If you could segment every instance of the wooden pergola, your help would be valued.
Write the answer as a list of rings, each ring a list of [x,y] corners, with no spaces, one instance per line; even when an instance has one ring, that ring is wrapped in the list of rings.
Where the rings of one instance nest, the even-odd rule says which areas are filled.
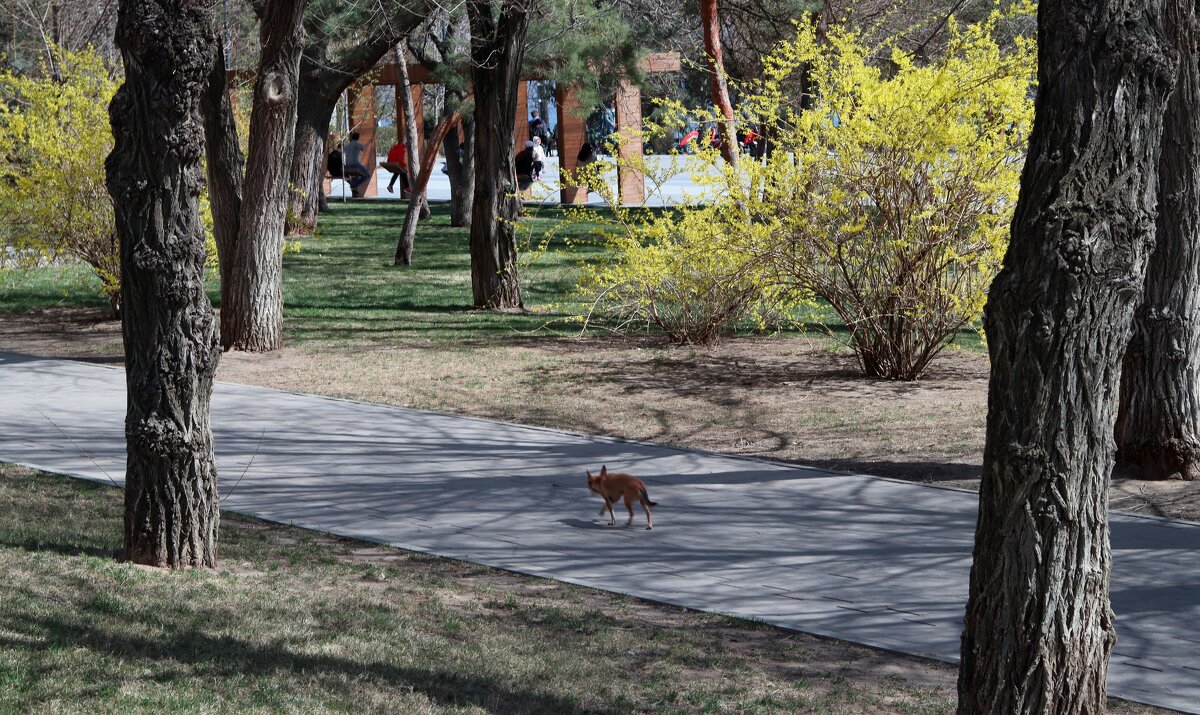
[[[379,63],[371,74],[376,79],[348,90],[349,122],[352,130],[359,132],[361,142],[368,148],[362,161],[370,173],[370,182],[363,187],[363,196],[378,196],[376,129],[375,90],[377,86],[394,86],[398,94],[401,90],[400,73],[394,62]],[[555,100],[557,111],[557,149],[561,170],[575,171],[578,153],[587,136],[586,122],[582,115],[577,91],[570,86],[557,88]],[[620,138],[618,148],[619,160],[637,157],[643,153],[641,99],[641,88],[623,79],[618,88],[615,101],[616,129]],[[627,205],[641,204],[645,197],[644,175],[636,169],[637,162],[619,161],[618,192],[621,203]],[[423,87],[427,84],[440,84],[439,80],[422,65],[409,63],[408,70],[419,136],[423,137]],[[519,81],[515,125],[515,147],[523,148],[528,138],[528,82],[538,78],[530,77]],[[640,68],[644,74],[679,72],[682,66],[677,53],[654,53],[641,59]],[[586,203],[588,187],[563,185],[560,194],[562,204]],[[405,123],[402,102],[396,101],[396,125],[399,132]]]

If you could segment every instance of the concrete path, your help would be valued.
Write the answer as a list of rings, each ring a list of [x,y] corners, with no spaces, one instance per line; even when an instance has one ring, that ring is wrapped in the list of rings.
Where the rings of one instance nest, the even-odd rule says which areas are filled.
[[[217,385],[212,411],[225,508],[260,517],[704,610],[754,618],[781,626],[948,661],[957,660],[976,509],[975,494],[905,483],[486,421],[221,383]],[[1113,520],[1115,567],[1111,589],[1120,633],[1110,672],[1110,693],[1122,698],[1200,713],[1200,526],[1158,519],[1116,514]],[[0,459],[91,479],[123,477],[124,372],[120,368],[0,354]],[[584,470],[602,465],[643,475],[656,502],[655,531],[646,532],[639,512],[634,528],[607,527],[597,513],[601,502],[586,491]]]

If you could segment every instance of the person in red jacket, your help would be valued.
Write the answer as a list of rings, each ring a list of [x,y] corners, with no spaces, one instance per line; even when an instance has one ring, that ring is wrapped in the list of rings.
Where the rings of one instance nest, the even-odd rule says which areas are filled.
[[[392,192],[398,178],[401,183],[401,194],[403,198],[408,195],[410,183],[408,173],[407,147],[405,143],[396,143],[389,150],[386,161],[380,165],[393,174],[388,186],[388,191]]]

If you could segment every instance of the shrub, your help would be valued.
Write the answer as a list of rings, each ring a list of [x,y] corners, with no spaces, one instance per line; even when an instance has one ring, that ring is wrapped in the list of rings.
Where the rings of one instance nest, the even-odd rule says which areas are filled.
[[[42,77],[16,75],[10,70],[0,70],[0,211],[5,219],[3,242],[15,258],[29,264],[65,256],[85,262],[93,269],[115,310],[119,305],[120,266],[112,203],[106,189],[104,161],[113,144],[106,108],[118,86],[99,55],[91,51],[73,52],[58,50],[56,59],[62,75],[57,81],[42,67]]]
[[[8,69],[0,70],[0,218],[0,245],[23,266],[65,259],[81,261],[91,267],[116,316],[120,309],[120,254],[112,202],[106,188],[105,160],[114,145],[107,108],[119,85],[100,56],[90,49],[76,52],[55,49],[55,59],[61,74],[56,80],[44,65],[38,75],[19,75]],[[212,220],[206,192],[200,197],[210,269],[216,266],[216,251],[211,230]]]
[[[742,220],[730,220],[723,205],[717,204],[693,209],[658,213],[621,210],[624,220],[615,224],[622,229],[609,233],[607,244],[615,260],[585,268],[580,286],[595,298],[592,302],[619,330],[641,324],[653,324],[677,344],[709,344],[730,331],[737,322],[767,307],[765,284],[767,280],[754,256],[739,249],[741,237],[734,234],[745,229]]]
[[[757,95],[762,118],[778,144],[769,158],[749,172],[751,192],[745,199],[757,215],[773,222],[775,240],[753,247],[773,266],[775,276],[827,302],[849,328],[849,340],[866,375],[905,380],[917,379],[946,342],[980,316],[990,282],[1002,260],[1019,185],[1023,151],[1033,114],[1029,90],[1036,70],[1032,45],[1020,39],[1011,52],[1003,52],[990,36],[991,22],[960,30],[952,24],[947,52],[930,64],[919,65],[901,51],[892,49],[890,73],[868,63],[866,50],[852,33],[836,30],[823,45],[809,29],[771,56],[771,70]],[[807,69],[816,97],[812,111],[794,113],[779,90],[789,74]]]
[[[618,221],[608,240],[616,256],[605,268],[586,272],[582,285],[597,306],[656,324],[676,340],[696,342],[680,335],[695,334],[710,340],[756,308],[780,312],[814,297],[827,303],[848,327],[848,339],[866,375],[915,380],[953,336],[979,318],[990,282],[1003,257],[1032,110],[1030,91],[1036,71],[1033,43],[1020,36],[1005,50],[992,38],[1000,13],[983,23],[962,28],[950,21],[946,51],[923,65],[891,47],[885,72],[855,33],[834,27],[824,42],[807,26],[765,59],[762,80],[740,88],[739,121],[767,136],[769,149],[760,161],[743,154],[736,168],[723,164],[716,150],[702,149],[675,170],[692,172],[705,191],[697,206],[683,207],[647,222]],[[689,113],[677,104],[664,101],[660,115],[676,126],[717,121],[716,115]],[[665,180],[637,158],[649,178]]]

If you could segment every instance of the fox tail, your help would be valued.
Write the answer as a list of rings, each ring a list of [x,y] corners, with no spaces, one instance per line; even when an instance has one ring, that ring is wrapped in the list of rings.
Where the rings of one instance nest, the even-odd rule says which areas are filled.
[[[652,501],[649,499],[647,490],[645,488],[641,488],[639,495],[640,499],[650,506],[657,506],[657,502]]]

